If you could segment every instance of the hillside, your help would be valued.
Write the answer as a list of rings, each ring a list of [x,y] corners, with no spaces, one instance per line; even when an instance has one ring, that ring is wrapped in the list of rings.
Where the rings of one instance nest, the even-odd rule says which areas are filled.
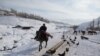
[[[87,30],[87,28],[89,28],[93,26],[94,24],[94,28],[97,28],[99,26],[100,28],[100,17],[99,17],[95,19],[94,20],[89,22],[85,22],[79,25],[78,30]],[[93,22],[94,22],[94,23],[93,24]]]
[[[10,56],[8,55],[13,56],[17,56],[17,54],[20,55],[26,55],[24,54],[29,55],[33,54],[31,53],[36,53],[38,49],[38,42],[33,39],[35,37],[35,33],[44,22],[45,24],[45,22],[40,21],[36,20],[22,18],[14,16],[0,16],[0,55],[3,56]],[[52,32],[52,35],[54,31],[55,32],[55,28],[56,26],[54,24],[50,23],[46,23],[46,26],[48,27],[47,33],[48,31],[51,35]],[[25,30],[18,28],[11,28],[17,25],[26,26],[33,26],[33,28],[29,30]],[[17,47],[15,48],[13,50],[13,47]],[[14,41],[17,41],[15,44]],[[51,31],[52,29],[53,31]],[[5,54],[6,53],[8,54]]]
[[[25,12],[20,12],[16,10],[12,9],[7,9],[9,10],[5,9],[1,9],[0,7],[0,16],[15,16],[23,18],[32,19],[42,21],[48,23],[49,23],[49,20],[44,18],[44,17],[34,14],[30,14]]]

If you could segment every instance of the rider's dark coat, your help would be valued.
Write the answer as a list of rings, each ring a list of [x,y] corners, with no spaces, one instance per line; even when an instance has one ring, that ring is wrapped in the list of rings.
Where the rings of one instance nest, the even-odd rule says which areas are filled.
[[[47,28],[47,27],[43,25],[43,26],[40,27],[39,31],[43,31],[42,30],[46,32]]]

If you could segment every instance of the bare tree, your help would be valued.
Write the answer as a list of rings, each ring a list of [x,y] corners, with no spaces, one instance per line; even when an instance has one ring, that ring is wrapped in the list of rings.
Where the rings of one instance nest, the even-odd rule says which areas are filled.
[[[16,10],[11,8],[10,11],[11,12],[16,14],[18,12]]]
[[[97,27],[100,32],[100,16],[98,19],[97,26]]]
[[[92,27],[93,29],[91,30],[94,30],[95,25],[94,27],[95,22],[93,18],[93,23]]]

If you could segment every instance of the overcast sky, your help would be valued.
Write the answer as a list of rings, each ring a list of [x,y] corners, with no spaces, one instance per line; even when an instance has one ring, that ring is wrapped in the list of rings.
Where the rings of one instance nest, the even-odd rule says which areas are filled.
[[[44,17],[49,19],[65,22],[71,24],[78,24],[89,21],[100,16],[100,0],[0,0],[0,7],[3,8],[13,8],[20,11],[24,11],[29,13],[33,13]]]

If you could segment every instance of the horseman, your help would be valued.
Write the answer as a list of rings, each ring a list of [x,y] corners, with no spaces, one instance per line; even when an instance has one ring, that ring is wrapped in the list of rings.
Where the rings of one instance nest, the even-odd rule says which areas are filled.
[[[40,33],[44,33],[45,38],[47,34],[47,31],[46,33],[47,28],[45,24],[44,24],[40,27],[39,32]]]
[[[47,28],[44,23],[41,27],[40,26],[39,32],[42,31],[46,32]]]
[[[39,52],[42,48],[42,44],[44,40],[46,43],[45,48],[46,48],[48,40],[48,37],[51,37],[52,39],[53,36],[46,32],[47,28],[44,23],[40,28],[39,31],[36,31],[36,35],[34,39],[40,42],[39,48]]]
[[[34,39],[38,40],[39,37],[38,37],[40,33],[44,33],[45,36],[45,38],[47,33],[46,32],[47,28],[45,24],[44,24],[40,27],[39,31],[36,32],[36,37]]]

